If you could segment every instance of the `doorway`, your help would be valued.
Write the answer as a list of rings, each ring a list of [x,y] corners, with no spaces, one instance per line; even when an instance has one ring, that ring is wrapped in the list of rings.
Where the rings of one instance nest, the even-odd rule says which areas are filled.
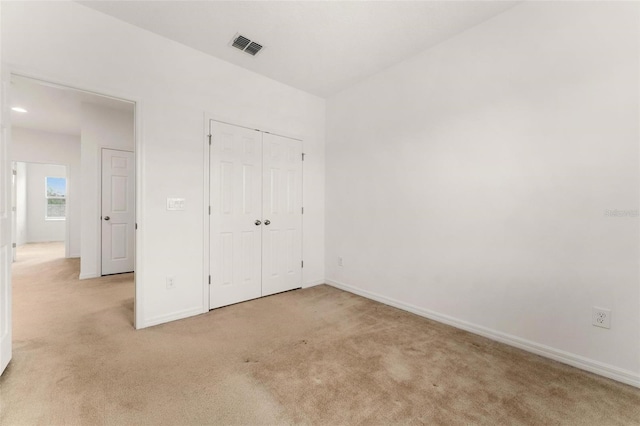
[[[47,209],[43,221],[50,227],[65,228],[64,237],[45,237],[33,239],[31,221],[29,228],[31,242],[65,240],[64,258],[76,259],[74,279],[89,280],[116,273],[134,272],[135,265],[135,103],[40,80],[13,74],[11,78],[11,159],[16,164],[16,186],[20,181],[20,164],[25,164],[30,177],[37,164],[59,164],[65,171],[56,174],[51,171],[33,179],[44,179],[40,188],[51,189],[45,199]],[[103,218],[120,215],[124,212],[127,217],[125,222],[116,221],[111,240],[104,242]],[[102,175],[106,168],[102,153],[109,151],[125,153],[124,174],[120,173],[122,155],[110,157],[108,180]],[[16,249],[20,246],[20,209],[16,207],[16,216],[12,215],[12,234]],[[115,260],[126,259],[125,266],[110,267],[102,260],[107,257]],[[115,203],[113,212],[103,213],[106,198]],[[27,215],[41,215],[43,206],[27,210]],[[130,293],[131,306],[134,305],[135,290]],[[123,179],[125,192],[121,194],[119,185]],[[116,248],[108,245],[114,241],[119,244]],[[130,323],[135,323],[132,308]],[[103,195],[103,189],[111,191]],[[18,204],[19,196],[13,204]]]
[[[12,164],[12,234],[13,262],[18,261],[18,253],[24,245],[32,245],[36,244],[51,249],[47,256],[69,257],[69,228],[70,206],[67,188],[67,165],[30,163],[15,160]]]
[[[71,288],[90,288],[103,289],[103,283],[118,284],[118,291],[125,295],[120,314],[125,322],[138,329],[142,322],[142,309],[136,309],[136,303],[142,305],[142,291],[137,287],[133,273],[113,275],[102,278],[101,247],[101,149],[106,148],[125,150],[135,153],[137,147],[142,146],[139,134],[136,102],[41,79],[19,75],[3,67],[2,74],[2,135],[0,139],[0,162],[9,165],[13,162],[63,164],[67,167],[68,206],[66,247],[63,259],[65,266],[56,272],[48,270],[45,264],[38,277],[45,279],[52,276],[77,281]],[[20,318],[16,309],[15,277],[11,272],[11,262],[13,257],[14,219],[10,208],[15,204],[11,198],[13,184],[11,171],[0,174],[1,197],[0,210],[0,261],[8,267],[0,276],[0,375],[12,357],[12,342],[17,338],[14,326]],[[64,153],[77,152],[77,162],[65,161]],[[71,203],[75,197],[78,213],[74,218]],[[134,166],[133,186],[139,172]],[[136,212],[137,194],[131,208]],[[42,252],[36,249],[32,254],[42,257]],[[96,295],[89,300],[104,300]],[[22,312],[30,312],[32,305]],[[130,253],[134,259],[135,270],[135,253]]]

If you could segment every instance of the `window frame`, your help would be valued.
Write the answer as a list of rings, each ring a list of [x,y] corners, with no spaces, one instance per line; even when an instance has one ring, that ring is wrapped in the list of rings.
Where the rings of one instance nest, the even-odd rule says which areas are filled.
[[[45,176],[45,221],[65,221],[67,217],[67,177],[51,176]],[[50,196],[48,191],[49,185],[49,179],[64,179],[64,190],[65,194],[62,196]],[[49,200],[64,200],[64,216],[49,216]]]

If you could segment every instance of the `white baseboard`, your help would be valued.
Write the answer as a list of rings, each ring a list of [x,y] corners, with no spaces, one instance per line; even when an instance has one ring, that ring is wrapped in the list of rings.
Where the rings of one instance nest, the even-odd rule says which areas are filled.
[[[72,253],[67,257],[70,258],[79,258],[81,257],[80,253]]]
[[[303,284],[302,288],[307,288],[319,285],[325,284],[325,280],[323,279],[319,279],[321,280],[318,280],[307,282]]]
[[[640,374],[587,358],[514,336],[471,323],[455,318],[399,301],[330,279],[324,281],[330,285],[348,292],[425,317],[502,343],[519,348],[532,353],[561,362],[623,383],[640,388]]]
[[[96,278],[100,277],[100,275],[93,273],[82,273],[79,275],[79,279],[82,280]]]
[[[173,321],[179,320],[198,315],[203,313],[202,307],[195,307],[171,313],[150,318],[145,320],[143,324],[138,326],[137,329],[141,329]]]

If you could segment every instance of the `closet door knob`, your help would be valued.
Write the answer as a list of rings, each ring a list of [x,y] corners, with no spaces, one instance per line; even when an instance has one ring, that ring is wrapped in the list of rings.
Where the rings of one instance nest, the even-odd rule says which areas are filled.
[[[104,219],[105,221],[109,221],[110,219],[110,217],[109,216],[105,216]]]
[[[269,225],[271,223],[270,220],[266,220],[265,223],[265,225]]]
[[[256,227],[257,226],[261,225],[261,221],[260,220],[256,220],[255,223]]]

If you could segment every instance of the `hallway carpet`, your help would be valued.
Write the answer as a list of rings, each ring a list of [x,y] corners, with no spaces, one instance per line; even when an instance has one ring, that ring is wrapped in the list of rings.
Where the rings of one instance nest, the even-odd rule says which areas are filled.
[[[14,353],[9,368],[0,379],[0,425],[104,424],[109,425],[256,425],[260,424],[375,425],[399,424],[486,425],[623,425],[640,424],[640,390],[569,367],[327,286],[299,290],[223,308],[196,317],[138,331],[133,330],[133,277],[131,273],[78,282],[78,259],[62,259],[63,249],[57,244],[30,244],[20,249],[19,260],[14,266]]]

